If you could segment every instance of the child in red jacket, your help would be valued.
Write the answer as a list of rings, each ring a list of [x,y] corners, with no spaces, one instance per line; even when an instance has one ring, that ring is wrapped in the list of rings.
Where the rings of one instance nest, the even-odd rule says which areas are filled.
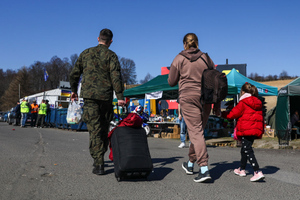
[[[234,174],[241,176],[246,176],[245,168],[248,159],[254,171],[254,176],[249,181],[257,181],[261,180],[265,178],[263,174],[259,169],[259,166],[255,157],[252,147],[254,139],[261,138],[264,131],[264,120],[262,110],[262,102],[258,98],[258,92],[257,88],[249,83],[245,83],[241,89],[239,103],[229,112],[222,112],[222,117],[228,119],[237,119],[236,130],[236,136],[240,138],[242,142],[241,153],[241,158],[240,167],[234,170]]]

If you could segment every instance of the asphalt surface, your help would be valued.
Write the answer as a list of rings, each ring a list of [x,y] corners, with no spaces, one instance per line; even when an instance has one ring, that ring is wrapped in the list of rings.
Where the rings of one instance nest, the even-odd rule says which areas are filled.
[[[252,176],[252,169],[248,163],[247,177],[235,176],[232,170],[238,167],[240,157],[239,148],[209,146],[208,150],[210,158],[209,163],[210,172],[213,179],[212,183],[196,183],[192,180],[196,175],[186,175],[180,165],[187,160],[188,148],[178,149],[179,140],[148,137],[149,146],[154,168],[147,180],[125,180],[118,183],[115,177],[113,163],[106,156],[106,175],[100,176],[92,174],[92,159],[89,154],[88,147],[88,132],[74,132],[60,129],[46,128],[42,129],[36,128],[22,128],[9,125],[4,122],[0,122],[0,157],[1,161],[0,176],[0,200],[7,200],[48,200],[63,200],[74,199],[78,200],[97,199],[105,200],[130,199],[141,199],[145,200],[168,199],[172,200],[183,199],[249,199],[253,200],[264,199],[300,199],[300,150],[293,150],[255,149],[255,154],[262,170],[266,177],[265,181],[253,183],[249,180]],[[200,168],[195,167],[195,172]]]

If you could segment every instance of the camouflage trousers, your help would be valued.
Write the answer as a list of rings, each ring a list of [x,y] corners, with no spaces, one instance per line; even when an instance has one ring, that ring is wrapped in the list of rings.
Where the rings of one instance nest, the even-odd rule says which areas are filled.
[[[110,121],[113,119],[113,110],[112,101],[104,101],[89,99],[84,99],[83,114],[83,121],[86,123],[89,134],[89,147],[90,153],[94,161],[94,166],[100,165],[104,165],[104,155],[108,148],[108,133]]]

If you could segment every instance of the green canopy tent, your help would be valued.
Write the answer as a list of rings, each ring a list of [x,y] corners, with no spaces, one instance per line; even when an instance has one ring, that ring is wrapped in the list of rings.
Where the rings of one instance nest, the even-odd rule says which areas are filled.
[[[287,85],[281,88],[278,93],[277,103],[276,107],[275,122],[276,132],[279,139],[285,140],[289,140],[289,138],[291,131],[291,119],[290,121],[291,116],[294,112],[296,110],[300,111],[300,78],[297,78],[291,82]]]
[[[151,93],[159,91],[163,91],[162,99],[177,99],[178,93],[178,85],[177,85],[174,87],[170,87],[168,83],[168,75],[160,75],[141,85],[124,91],[124,95],[125,97],[142,99],[145,98],[145,94],[147,93]]]
[[[150,93],[161,91],[162,91],[162,95],[161,99],[177,99],[178,97],[178,85],[177,85],[173,87],[169,86],[168,81],[168,74],[166,75],[159,75],[151,80],[139,86],[124,91],[124,95],[125,97],[142,99],[145,98],[145,94]],[[232,86],[228,86],[228,94],[237,94],[237,90],[236,87]]]

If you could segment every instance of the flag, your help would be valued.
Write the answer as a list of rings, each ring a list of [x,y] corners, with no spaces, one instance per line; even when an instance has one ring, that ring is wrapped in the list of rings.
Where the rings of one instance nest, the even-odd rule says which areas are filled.
[[[71,95],[71,91],[67,90],[61,90],[61,96],[63,96],[70,97]]]
[[[46,82],[49,76],[45,68],[44,71],[44,79]]]

